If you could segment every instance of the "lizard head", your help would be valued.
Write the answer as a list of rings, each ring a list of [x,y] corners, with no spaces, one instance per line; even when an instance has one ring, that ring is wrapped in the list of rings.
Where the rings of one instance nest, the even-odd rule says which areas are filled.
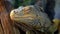
[[[36,17],[33,11],[31,10],[33,10],[32,7],[34,6],[26,6],[24,7],[20,6],[19,8],[15,9],[10,12],[10,17],[12,20],[19,21],[28,20],[32,20]]]
[[[21,7],[20,5],[20,7],[11,11],[10,16],[11,19],[17,22],[29,25],[29,26],[31,25],[33,25],[31,26],[37,30],[41,30],[40,29],[41,26],[48,27],[49,27],[51,23],[49,19],[45,13],[35,10],[36,8],[33,6],[29,6]],[[44,25],[42,24],[45,24],[45,23],[49,25]],[[41,25],[40,27],[40,22],[42,25]]]

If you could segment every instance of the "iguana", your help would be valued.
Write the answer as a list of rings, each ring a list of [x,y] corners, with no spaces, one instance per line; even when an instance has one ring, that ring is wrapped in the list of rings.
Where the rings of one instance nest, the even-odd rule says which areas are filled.
[[[10,18],[15,21],[20,23],[29,25],[30,26],[36,30],[43,32],[47,32],[48,31],[52,33],[50,34],[53,34],[56,30],[54,25],[52,25],[52,24],[47,15],[47,14],[42,11],[38,11],[36,7],[34,5],[30,5],[28,6],[24,6],[26,7],[20,6],[19,8],[12,10],[10,14]]]

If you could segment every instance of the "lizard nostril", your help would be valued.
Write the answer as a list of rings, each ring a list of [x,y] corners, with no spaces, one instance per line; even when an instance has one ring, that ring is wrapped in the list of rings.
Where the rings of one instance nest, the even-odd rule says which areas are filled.
[[[15,14],[15,11],[14,12]]]
[[[14,11],[14,13],[17,13],[17,11]]]
[[[14,11],[15,14],[18,14],[18,11]]]
[[[15,14],[19,12],[18,11],[14,11]]]

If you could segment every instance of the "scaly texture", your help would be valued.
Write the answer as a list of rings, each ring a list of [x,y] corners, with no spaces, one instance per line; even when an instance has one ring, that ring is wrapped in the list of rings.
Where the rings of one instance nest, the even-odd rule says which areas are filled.
[[[47,28],[48,30],[51,25],[51,23],[47,15],[48,14],[44,14],[46,13],[40,11],[40,13],[34,6],[30,6],[22,7],[23,6],[20,7],[17,9],[12,10],[10,14],[11,19],[16,21],[17,22],[22,22],[24,24],[28,24],[28,25],[33,27],[35,29],[43,32],[46,31],[47,31]]]

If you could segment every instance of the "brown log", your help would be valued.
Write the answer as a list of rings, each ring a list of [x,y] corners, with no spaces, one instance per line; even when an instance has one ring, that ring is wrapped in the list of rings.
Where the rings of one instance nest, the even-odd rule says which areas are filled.
[[[4,0],[0,0],[0,15],[1,23],[3,28],[4,34],[14,34],[14,33],[11,23],[10,25],[11,21],[10,23],[9,19],[7,11],[7,8],[6,10]]]

